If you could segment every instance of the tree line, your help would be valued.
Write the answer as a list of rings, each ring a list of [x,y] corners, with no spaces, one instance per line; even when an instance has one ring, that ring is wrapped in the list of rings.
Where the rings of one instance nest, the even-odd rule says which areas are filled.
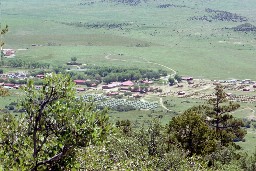
[[[124,81],[131,80],[135,81],[145,79],[150,80],[154,80],[158,79],[162,76],[167,76],[167,71],[162,69],[155,70],[149,69],[141,69],[129,67],[124,67],[102,66],[97,66],[93,65],[81,66],[81,68],[85,70],[81,71],[77,70],[70,70],[69,66],[57,65],[59,66],[51,66],[51,64],[38,62],[29,61],[23,60],[19,58],[10,59],[3,61],[5,66],[17,68],[34,69],[29,71],[28,75],[35,76],[38,74],[43,74],[51,72],[57,73],[68,74],[73,78],[71,79],[91,80],[91,83],[95,83],[97,84],[103,82],[108,84],[109,83],[117,81],[123,82]],[[71,57],[71,61],[72,65],[77,63],[77,57]],[[19,80],[11,80],[14,82],[19,83]],[[3,70],[0,70],[0,73],[3,73]],[[8,79],[7,82],[11,82]]]
[[[4,61],[4,64],[3,62],[2,66],[6,66],[15,68],[19,68],[34,69],[48,69],[50,68],[50,64],[49,63],[45,63],[34,61],[29,61],[23,60],[19,58],[14,58],[16,59],[11,59]]]
[[[144,69],[134,68],[125,67],[101,66],[89,66],[85,72],[87,75],[95,77],[100,78],[106,83],[109,83],[117,81],[136,80],[144,79],[148,79],[150,80],[155,79],[159,79],[161,75],[162,76],[167,76],[167,71],[165,70],[160,69],[158,70]]]

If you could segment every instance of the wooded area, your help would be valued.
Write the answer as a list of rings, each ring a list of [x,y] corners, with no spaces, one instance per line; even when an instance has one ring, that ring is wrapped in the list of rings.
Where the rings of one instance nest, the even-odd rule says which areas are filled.
[[[122,169],[143,170],[209,170],[213,169],[222,170],[238,169],[239,170],[255,170],[255,156],[249,157],[247,154],[239,152],[240,147],[233,142],[238,141],[242,141],[246,133],[242,120],[234,118],[228,113],[237,109],[239,105],[225,102],[225,93],[220,85],[215,88],[215,92],[216,97],[209,100],[208,104],[193,107],[182,114],[174,118],[166,125],[162,125],[156,120],[152,120],[149,127],[142,127],[139,129],[132,129],[132,123],[128,120],[123,120],[119,121],[114,125],[108,120],[107,109],[101,110],[97,110],[92,102],[85,102],[81,99],[76,99],[74,85],[69,75],[53,75],[45,78],[41,89],[37,90],[31,80],[24,88],[25,95],[20,105],[25,111],[21,116],[15,117],[10,114],[1,115],[0,140],[0,166],[4,169],[41,170],[75,170],[79,169],[86,170],[118,170]]]

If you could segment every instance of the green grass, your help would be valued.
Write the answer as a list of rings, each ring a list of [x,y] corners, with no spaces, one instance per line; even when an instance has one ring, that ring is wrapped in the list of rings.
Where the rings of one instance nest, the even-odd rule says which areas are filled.
[[[11,91],[11,95],[10,96],[2,97],[0,95],[0,109],[4,109],[6,105],[8,105],[12,102],[17,102],[18,98],[17,94],[12,92]]]
[[[245,137],[245,142],[238,142],[236,143],[242,147],[242,151],[246,152],[250,155],[251,155],[255,152],[256,148],[256,131],[251,128],[249,129],[247,129],[247,133]]]
[[[168,97],[163,97],[163,102],[166,101],[167,101],[167,104],[164,105],[169,109],[178,113],[178,114],[182,113],[186,110],[194,106],[196,106],[204,104],[205,102],[204,100],[194,99],[186,98],[182,98],[174,97],[166,96]]]
[[[160,109],[155,109],[154,112],[147,110],[137,110],[126,112],[121,112],[113,111],[109,113],[110,119],[114,123],[119,120],[130,120],[132,123],[134,128],[138,128],[141,126],[148,126],[151,121],[153,121],[153,119],[156,119],[160,121],[163,125],[168,124],[172,117],[176,115],[170,112],[164,112]]]
[[[190,75],[195,77],[215,79],[222,79],[235,78],[242,79],[247,78],[256,79],[255,75],[252,71],[254,70],[256,42],[252,33],[245,34],[223,29],[225,27],[234,27],[241,23],[215,21],[217,22],[193,21],[187,20],[193,16],[198,16],[207,15],[204,10],[208,8],[230,11],[248,17],[250,23],[255,24],[256,22],[252,19],[255,14],[255,6],[252,0],[247,0],[244,2],[229,0],[223,2],[219,0],[205,3],[200,3],[194,0],[189,2],[179,2],[172,0],[165,1],[151,2],[145,6],[143,5],[133,7],[125,5],[119,5],[97,1],[94,5],[86,6],[79,6],[80,0],[70,1],[51,1],[47,0],[43,2],[31,1],[27,2],[13,1],[3,1],[2,21],[10,26],[10,32],[5,36],[6,48],[29,48],[27,51],[17,52],[17,57],[23,58],[29,60],[35,60],[58,64],[66,63],[73,56],[77,56],[80,61],[93,64],[106,65],[124,65],[124,62],[116,60],[107,61],[103,59],[106,54],[114,54],[123,53],[127,61],[125,65],[140,67],[148,67],[155,68],[159,67],[155,65],[138,64],[137,60],[140,56],[151,61],[163,64],[176,70],[182,75]],[[131,25],[120,29],[90,29],[82,27],[68,26],[60,23],[63,22],[102,23],[131,23]],[[167,3],[181,5],[185,5],[191,8],[170,8],[162,9],[156,8],[157,5]],[[53,43],[58,46],[31,47],[31,44],[47,45],[49,43]],[[150,46],[148,47],[136,47],[138,44]]]

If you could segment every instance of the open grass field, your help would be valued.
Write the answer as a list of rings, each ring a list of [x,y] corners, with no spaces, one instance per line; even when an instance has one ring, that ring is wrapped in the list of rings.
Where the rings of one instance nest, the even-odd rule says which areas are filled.
[[[0,97],[0,109],[4,109],[6,105],[8,105],[12,102],[17,102],[17,96],[15,95],[10,95],[12,96],[4,97]]]
[[[3,0],[1,3],[1,23],[10,25],[10,32],[3,38],[6,42],[5,48],[29,48],[25,51],[17,51],[17,57],[29,60],[35,60],[57,64],[62,64],[68,61],[72,56],[76,56],[81,62],[102,65],[128,65],[148,68],[149,67],[156,68],[159,66],[144,64],[142,61],[138,63],[138,59],[145,58],[149,61],[160,63],[177,70],[182,75],[190,75],[196,77],[214,79],[225,79],[232,78],[243,79],[247,78],[256,79],[254,72],[256,48],[256,36],[255,32],[236,32],[230,29],[224,29],[235,27],[246,22],[256,25],[254,17],[256,14],[255,10],[256,6],[253,0],[240,1],[236,0],[216,1],[201,0],[201,1],[192,0],[183,2],[175,0],[159,1],[147,1],[134,6],[127,4],[122,4],[111,1],[104,2],[95,0],[90,1],[74,0],[75,1],[46,0],[42,2],[37,0],[11,1]],[[210,16],[214,14],[205,11],[206,8],[217,10],[226,11],[244,17],[246,17],[247,21],[238,21],[234,22],[230,21],[214,20],[210,22],[203,20],[191,20],[191,17]],[[115,55],[122,54],[126,61],[114,60],[109,60],[104,57],[109,54]],[[164,8],[159,8],[158,5],[170,4],[173,6],[168,6]],[[41,46],[32,47],[32,44]]]

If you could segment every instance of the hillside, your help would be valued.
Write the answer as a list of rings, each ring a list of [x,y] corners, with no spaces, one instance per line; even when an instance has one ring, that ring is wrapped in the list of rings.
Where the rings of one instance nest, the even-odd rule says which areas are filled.
[[[255,75],[250,71],[254,69],[255,53],[255,32],[252,31],[248,33],[224,28],[234,28],[240,25],[245,29],[243,24],[248,23],[256,25],[254,18],[255,14],[255,6],[252,0],[247,0],[246,3],[235,0],[219,1],[221,0],[209,1],[203,0],[199,1],[193,0],[188,1],[162,0],[158,1],[148,0],[104,0],[106,1],[99,0],[51,1],[47,0],[43,2],[24,0],[26,1],[2,1],[2,23],[8,23],[11,31],[5,36],[6,42],[6,48],[13,48],[15,49],[26,48],[30,49],[26,51],[17,52],[17,57],[23,58],[29,60],[39,60],[43,62],[48,62],[61,63],[68,60],[72,54],[76,54],[83,62],[92,64],[94,63],[112,65],[113,61],[109,62],[104,60],[105,54],[117,54],[122,53],[126,58],[130,58],[130,65],[138,66],[134,61],[141,57],[146,58],[154,62],[160,62],[178,71],[183,75],[190,75],[196,77],[214,79],[225,79],[232,78],[243,79],[247,78],[256,79]],[[31,47],[32,44],[40,45],[40,48]],[[116,61],[114,65],[122,65],[122,63]],[[146,64],[140,67],[150,67]],[[48,56],[55,56],[49,60]]]

